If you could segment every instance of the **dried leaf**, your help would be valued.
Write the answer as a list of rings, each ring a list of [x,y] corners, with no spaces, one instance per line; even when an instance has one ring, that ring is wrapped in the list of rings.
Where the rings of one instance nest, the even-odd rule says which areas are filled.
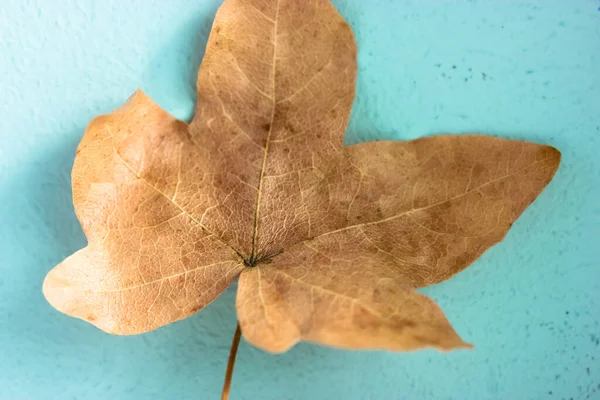
[[[471,346],[460,338],[436,304],[414,289],[444,281],[465,268],[489,248],[503,239],[514,221],[531,204],[551,180],[560,162],[560,152],[549,146],[477,135],[444,135],[403,142],[371,142],[344,147],[343,138],[355,94],[356,45],[350,28],[328,0],[226,0],[216,17],[198,79],[198,106],[190,125],[174,119],[139,91],[119,110],[92,120],[81,142],[73,170],[74,208],[90,243],[47,274],[43,292],[50,303],[61,312],[86,320],[112,334],[134,334],[149,331],[195,313],[211,301],[241,274],[236,307],[244,337],[259,348],[274,352],[285,351],[301,339],[339,348],[409,350],[431,347],[446,350]]]

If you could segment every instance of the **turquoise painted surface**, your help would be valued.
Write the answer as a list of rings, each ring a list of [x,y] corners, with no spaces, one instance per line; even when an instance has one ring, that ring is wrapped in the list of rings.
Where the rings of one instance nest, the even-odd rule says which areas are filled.
[[[454,279],[426,290],[440,304],[462,337],[476,344],[475,351],[443,354],[432,351],[409,354],[337,351],[303,343],[284,355],[272,356],[241,343],[231,399],[600,399],[600,270],[600,2],[596,0],[422,1],[338,0],[334,2],[352,25],[358,38],[360,70],[357,99],[348,136],[351,141],[381,138],[409,139],[433,133],[478,131],[550,144],[562,150],[564,160],[553,182],[516,224],[503,242]],[[43,277],[51,267],[86,243],[72,210],[69,179],[75,148],[90,118],[119,106],[138,86],[168,110],[183,119],[193,110],[195,73],[219,0],[126,1],[102,0],[74,1],[8,1],[0,9],[0,399],[215,399],[219,396],[230,340],[235,324],[234,287],[200,314],[141,337],[112,337],[85,323],[59,314],[46,303],[40,291]]]

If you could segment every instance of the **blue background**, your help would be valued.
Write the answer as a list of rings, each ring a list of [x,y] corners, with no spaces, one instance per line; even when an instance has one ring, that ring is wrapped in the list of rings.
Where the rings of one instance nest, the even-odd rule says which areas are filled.
[[[600,0],[493,0],[431,1],[335,0],[336,6],[353,27],[359,44],[360,67],[357,97],[348,134],[349,141],[383,138],[408,139],[441,132],[480,132],[550,144],[560,149],[564,160],[549,187],[514,225],[507,239],[451,281],[423,290],[438,301],[459,333],[477,348],[443,355],[432,350],[415,353],[349,352],[302,343],[283,355],[273,356],[241,343],[231,399],[600,399],[600,270]],[[77,1],[7,0],[0,9],[0,399],[218,399],[231,338],[235,325],[234,286],[205,310],[188,319],[138,337],[109,336],[90,325],[58,313],[46,303],[40,290],[45,273],[69,254],[86,245],[71,204],[70,171],[78,142],[90,118],[118,107],[138,86],[178,118],[189,118],[195,98],[194,79],[219,0],[97,0]]]

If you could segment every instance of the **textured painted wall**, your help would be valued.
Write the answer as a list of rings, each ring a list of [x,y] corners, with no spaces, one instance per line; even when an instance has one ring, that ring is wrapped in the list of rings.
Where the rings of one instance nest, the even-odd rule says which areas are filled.
[[[409,139],[433,133],[479,131],[555,145],[563,152],[563,164],[547,190],[514,225],[506,240],[454,279],[426,290],[442,307],[460,335],[477,345],[474,351],[443,354],[432,351],[409,354],[337,351],[303,343],[284,355],[272,356],[241,343],[231,399],[600,399],[600,155],[600,2],[596,0],[369,0],[338,0],[334,2],[354,28],[359,44],[359,88],[348,139],[352,141],[379,138]],[[149,334],[133,337],[112,337],[83,322],[59,314],[46,303],[41,293],[42,278],[51,267],[86,243],[71,206],[69,177],[76,146],[90,118],[119,106],[138,86],[177,117],[188,118],[193,108],[195,71],[219,0],[91,0],[83,1],[7,0],[0,7],[0,399],[215,399],[219,396],[229,345],[235,324],[234,287],[200,314]]]

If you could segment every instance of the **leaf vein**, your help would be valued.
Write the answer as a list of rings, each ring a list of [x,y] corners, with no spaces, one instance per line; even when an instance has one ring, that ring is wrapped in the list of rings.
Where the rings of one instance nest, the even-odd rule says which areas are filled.
[[[445,203],[465,196],[473,192],[502,180],[518,174],[523,171],[539,163],[549,160],[549,158],[538,160],[519,170],[502,176],[491,181],[469,190],[469,191],[438,202],[430,205],[418,208],[413,208],[410,210],[403,211],[399,213],[389,217],[374,221],[355,224],[345,227],[323,233],[311,238],[295,243],[291,247],[311,241],[313,241],[321,237],[365,226],[375,225],[391,221],[401,217],[407,215],[420,211],[427,210]],[[435,233],[441,233],[439,232],[431,231]]]

